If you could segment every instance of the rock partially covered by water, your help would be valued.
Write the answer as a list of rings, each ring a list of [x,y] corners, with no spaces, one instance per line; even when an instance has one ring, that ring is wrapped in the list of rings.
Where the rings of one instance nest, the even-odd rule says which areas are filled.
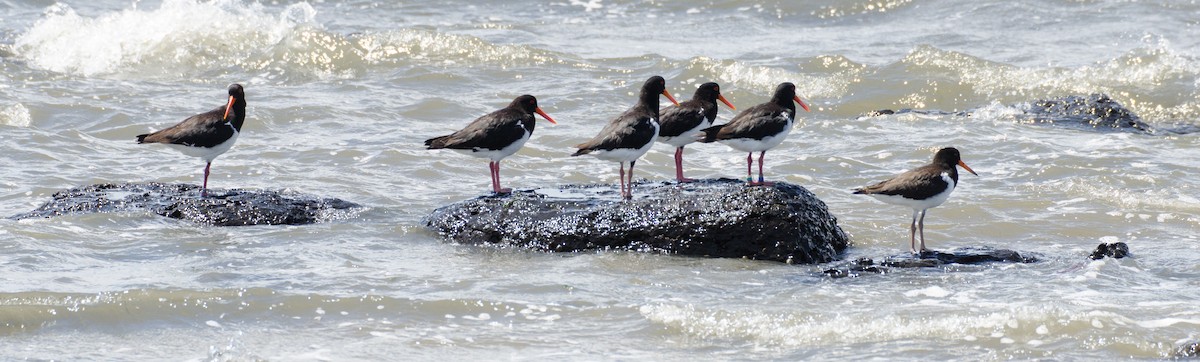
[[[1140,117],[1105,94],[1094,93],[1087,96],[1079,96],[1075,95],[1052,99],[1035,101],[1031,104],[1027,114],[1033,121],[1047,123],[1072,125],[1101,130],[1128,131],[1146,133],[1154,133],[1154,127],[1141,121]]]
[[[1200,357],[1200,341],[1194,341],[1185,344],[1177,348],[1173,356],[1175,358],[1193,358]]]
[[[291,192],[235,189],[229,190],[209,189],[208,197],[200,198],[199,186],[186,184],[142,183],[126,183],[122,184],[99,184],[69,189],[55,193],[52,199],[31,212],[13,216],[14,219],[43,218],[69,214],[108,212],[148,211],[162,216],[218,226],[269,225],[294,225],[309,224],[324,220],[350,217],[361,206],[340,199],[320,198]]]
[[[1061,126],[1087,130],[1131,132],[1147,134],[1154,134],[1159,130],[1144,122],[1133,112],[1105,94],[1096,93],[1085,96],[1075,95],[1058,98],[1035,101],[1017,106],[1024,109],[1023,114],[1014,116],[1018,120],[1025,123]],[[882,109],[865,113],[864,117],[876,117],[889,115],[910,113],[923,115],[969,117],[973,111],[963,112],[949,112],[934,110],[898,109],[900,110]],[[1196,132],[1198,128],[1194,126],[1184,126],[1164,130],[1167,132],[1179,134]]]
[[[869,258],[862,258],[829,268],[822,273],[833,278],[856,277],[864,273],[875,274],[885,274],[892,268],[912,268],[937,267],[951,264],[970,265],[999,262],[1004,263],[1030,263],[1037,262],[1038,258],[1027,253],[1023,255],[1016,251],[1004,249],[996,249],[988,247],[972,247],[955,249],[948,251],[926,251],[919,255],[907,254],[891,256],[878,263]]]
[[[671,183],[636,183],[633,200],[621,201],[615,185],[568,185],[557,188],[517,191],[510,195],[480,197],[436,209],[425,221],[428,227],[459,243],[509,245],[549,251],[577,251],[597,249],[622,250],[642,250],[694,256],[744,258],[800,263],[822,263],[834,260],[848,247],[848,238],[824,203],[803,187],[784,183],[771,187],[751,187],[738,180],[720,179],[683,184]]]
[[[1096,260],[1101,259],[1105,257],[1109,257],[1117,259],[1123,258],[1129,255],[1129,252],[1127,244],[1123,242],[1118,242],[1114,243],[1100,243],[1097,248],[1090,256],[1091,259]]]

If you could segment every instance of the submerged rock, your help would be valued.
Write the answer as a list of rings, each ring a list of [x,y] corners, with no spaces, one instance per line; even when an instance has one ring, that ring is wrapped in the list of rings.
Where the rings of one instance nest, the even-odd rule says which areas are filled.
[[[229,190],[209,189],[209,197],[199,197],[199,186],[186,184],[142,183],[126,183],[122,184],[99,184],[69,189],[55,193],[53,199],[32,211],[10,217],[14,219],[43,218],[69,214],[108,212],[148,211],[163,216],[217,226],[270,225],[292,225],[309,224],[328,219],[348,217],[359,205],[339,199],[320,198],[291,192],[235,189]]]
[[[821,263],[835,260],[848,246],[848,238],[824,203],[803,187],[780,182],[775,187],[751,187],[738,180],[721,179],[682,184],[670,182],[636,184],[633,200],[622,201],[614,185],[568,185],[557,188],[517,191],[509,195],[480,197],[439,208],[426,218],[426,226],[459,243],[509,245],[549,251],[577,251],[597,249],[642,250],[694,256],[744,258],[797,263]]]
[[[1096,260],[1101,259],[1105,257],[1109,257],[1117,259],[1123,258],[1129,255],[1129,252],[1127,244],[1123,242],[1110,243],[1100,243],[1097,248],[1090,256],[1091,259]]]
[[[954,249],[949,251],[926,251],[919,255],[907,254],[891,256],[878,263],[869,258],[862,258],[827,269],[822,274],[835,278],[856,277],[864,273],[879,274],[887,274],[891,268],[910,268],[937,267],[951,264],[972,265],[997,262],[1010,263],[1031,263],[1039,261],[1037,257],[1029,254],[1023,255],[1016,251],[1004,249],[995,249],[988,247],[970,247]]]
[[[1099,130],[1119,130],[1146,133],[1155,133],[1155,128],[1141,121],[1140,117],[1105,94],[1094,93],[1087,96],[1078,96],[1074,95],[1053,99],[1034,101],[1025,113],[1035,122],[1072,125]]]
[[[1200,131],[1196,125],[1176,125],[1169,128],[1159,129],[1144,122],[1133,112],[1105,94],[1096,93],[1085,96],[1077,95],[1034,101],[1015,106],[1024,110],[1022,114],[1013,116],[1019,121],[1025,123],[1068,127],[1087,130],[1102,131],[1129,132],[1145,134],[1156,134],[1160,131],[1177,134],[1184,134]],[[923,115],[969,117],[973,111],[961,112],[949,112],[936,110],[892,109],[882,109],[865,113],[864,117],[876,117],[889,115],[910,113]]]
[[[1173,356],[1175,358],[1191,358],[1200,357],[1200,341],[1192,341],[1194,342],[1189,342],[1177,348]]]

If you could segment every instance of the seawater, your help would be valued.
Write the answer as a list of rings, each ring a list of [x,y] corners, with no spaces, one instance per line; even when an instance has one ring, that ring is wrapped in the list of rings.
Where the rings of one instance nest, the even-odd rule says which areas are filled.
[[[250,114],[237,145],[214,162],[210,187],[296,190],[368,205],[356,219],[300,227],[204,227],[141,213],[77,215],[40,220],[0,220],[0,352],[3,359],[172,360],[357,360],[428,359],[599,360],[767,359],[842,360],[1159,359],[1200,336],[1198,240],[1200,155],[1195,134],[1102,132],[1028,124],[1018,115],[1037,99],[1104,92],[1159,129],[1194,126],[1200,110],[1200,33],[1196,2],[864,0],[687,2],[574,0],[554,2],[233,1],[114,1],[0,2],[0,216],[29,211],[62,189],[96,182],[201,182],[201,163],[165,148],[133,144],[134,137],[222,104],[225,85],[245,84]],[[684,99],[702,82],[715,81],[739,109],[766,101],[776,83],[793,82],[814,111],[801,114],[789,139],[766,155],[766,177],[805,186],[825,201],[854,242],[845,259],[902,254],[907,247],[909,211],[849,192],[927,162],[936,148],[954,145],[980,177],[964,174],[952,198],[927,216],[926,235],[933,248],[988,246],[1038,254],[1041,263],[945,267],[835,280],[820,276],[821,267],[611,251],[559,254],[449,244],[421,226],[421,218],[441,205],[487,193],[486,161],[455,153],[423,150],[421,140],[448,133],[524,94],[533,94],[560,125],[541,124],[525,148],[502,163],[504,186],[525,189],[575,183],[616,182],[615,164],[567,155],[633,102],[637,86],[652,74],[666,77],[670,92]],[[720,145],[691,145],[684,158],[688,177],[739,177],[746,156]],[[659,144],[638,163],[637,179],[666,180],[673,176],[672,149]],[[1133,258],[1091,261],[1085,257],[1100,242],[1128,242]],[[943,112],[863,116],[872,110],[908,108]],[[736,113],[722,108],[720,123]]]

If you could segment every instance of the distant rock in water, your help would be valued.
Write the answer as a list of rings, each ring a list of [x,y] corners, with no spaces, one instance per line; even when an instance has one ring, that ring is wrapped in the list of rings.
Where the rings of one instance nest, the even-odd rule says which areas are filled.
[[[324,220],[350,217],[360,205],[338,199],[319,198],[290,192],[234,189],[230,190],[209,189],[209,197],[199,198],[199,186],[183,184],[143,183],[126,183],[122,184],[99,184],[65,190],[55,193],[52,199],[31,212],[10,217],[14,219],[44,218],[62,215],[87,213],[148,211],[163,216],[217,226],[270,225],[294,225],[309,224]]]
[[[568,185],[557,188],[517,191],[507,196],[487,196],[460,202],[437,209],[425,221],[427,227],[459,243],[515,246],[550,251],[577,251],[598,249],[647,251],[696,256],[758,259],[794,263],[821,263],[835,260],[848,246],[848,237],[824,203],[803,187],[784,183],[771,187],[751,187],[738,180],[721,179],[682,184],[671,182],[636,184],[635,199],[622,202],[614,185]]]
[[[1193,341],[1185,344],[1177,348],[1172,358],[1180,359],[1178,358],[1191,358],[1200,357],[1200,341]]]
[[[1192,125],[1176,125],[1172,128],[1158,129],[1142,121],[1136,114],[1105,94],[1096,93],[1085,96],[1076,95],[1044,100],[1038,100],[1018,106],[1024,110],[1023,114],[1015,116],[1020,121],[1026,123],[1068,127],[1088,130],[1118,132],[1129,132],[1145,134],[1156,134],[1162,131],[1177,134],[1184,134],[1200,131],[1200,127]],[[936,110],[924,110],[902,109],[897,110],[883,109],[865,113],[864,117],[876,117],[889,115],[910,113],[925,115],[969,117],[972,111],[962,112],[948,112]]]
[[[1110,243],[1100,243],[1097,248],[1090,256],[1091,259],[1096,260],[1108,257],[1116,259],[1124,258],[1129,255],[1129,252],[1127,244],[1123,242]]]
[[[1155,133],[1155,128],[1141,121],[1140,117],[1105,94],[1096,93],[1086,96],[1070,96],[1059,98],[1032,102],[1026,113],[1033,122],[1074,125],[1098,130],[1127,131],[1145,133]]]
[[[864,273],[875,274],[887,274],[891,268],[912,268],[935,267],[953,264],[970,265],[999,262],[1004,263],[1029,263],[1038,262],[1038,258],[1029,254],[1023,255],[1017,251],[984,247],[957,248],[949,251],[927,251],[919,255],[906,254],[889,257],[878,263],[868,258],[862,258],[836,266],[823,271],[823,274],[834,278],[857,277]]]

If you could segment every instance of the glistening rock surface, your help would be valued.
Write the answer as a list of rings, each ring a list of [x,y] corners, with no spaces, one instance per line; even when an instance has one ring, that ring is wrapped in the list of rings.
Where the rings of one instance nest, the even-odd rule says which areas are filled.
[[[576,251],[596,249],[652,251],[694,256],[746,258],[799,263],[822,263],[834,260],[848,247],[848,238],[821,200],[804,188],[782,182],[773,187],[751,187],[738,180],[721,179],[682,184],[672,182],[636,183],[633,200],[621,201],[614,185],[569,185],[558,188],[517,191],[510,195],[481,197],[438,208],[426,220],[426,226],[454,241],[463,243],[509,245],[549,251]]]
[[[1193,124],[1180,124],[1155,127],[1145,122],[1135,113],[1107,95],[1100,93],[1085,95],[1073,95],[1049,99],[1044,99],[1013,105],[1023,113],[1010,115],[1017,122],[1104,132],[1126,132],[1144,134],[1186,134],[1200,131],[1200,127]],[[865,113],[866,118],[908,113],[941,116],[969,117],[978,110],[962,112],[950,112],[934,110],[901,109],[897,110],[883,109]]]
[[[69,214],[108,212],[148,211],[163,216],[217,226],[268,225],[290,225],[309,224],[324,220],[349,217],[361,206],[339,199],[319,198],[294,192],[235,189],[231,190],[209,189],[209,196],[201,199],[198,186],[185,184],[141,183],[99,184],[69,189],[55,193],[52,199],[31,212],[13,216],[14,219],[43,218]]]
[[[1032,102],[1026,114],[1034,122],[1062,124],[1099,130],[1125,131],[1145,133],[1155,133],[1155,128],[1141,121],[1140,117],[1122,105],[1105,94],[1094,93],[1087,96],[1069,96]]]
[[[891,256],[878,263],[869,258],[862,258],[833,266],[822,273],[833,278],[856,277],[865,273],[872,274],[887,274],[891,268],[913,268],[938,267],[951,264],[970,265],[990,263],[1033,263],[1039,261],[1037,257],[1028,253],[1022,254],[1016,251],[1004,249],[996,249],[988,247],[971,247],[942,251],[931,250],[923,252],[919,255],[907,254]]]
[[[1123,258],[1129,256],[1129,252],[1128,245],[1123,242],[1117,242],[1113,243],[1100,243],[1097,248],[1090,256],[1091,259],[1096,260],[1102,259],[1106,257],[1117,259]]]

